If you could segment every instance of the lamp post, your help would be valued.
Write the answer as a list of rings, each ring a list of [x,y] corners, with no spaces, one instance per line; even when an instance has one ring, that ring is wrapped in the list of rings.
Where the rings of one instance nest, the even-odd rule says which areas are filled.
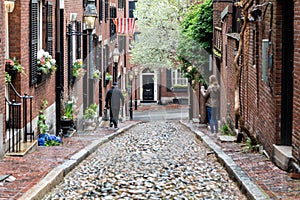
[[[137,66],[134,67],[135,82],[135,110],[137,110],[137,77],[139,70]]]
[[[132,100],[132,83],[134,76],[134,71],[130,70],[128,75],[129,77],[131,88],[130,103],[129,107],[130,119],[131,121],[133,119],[133,115]]]
[[[118,74],[117,75],[118,71],[118,64],[120,56],[119,49],[118,50],[118,45],[116,42],[115,47],[113,53],[113,60],[114,64],[113,73],[113,82],[117,82],[117,78]]]

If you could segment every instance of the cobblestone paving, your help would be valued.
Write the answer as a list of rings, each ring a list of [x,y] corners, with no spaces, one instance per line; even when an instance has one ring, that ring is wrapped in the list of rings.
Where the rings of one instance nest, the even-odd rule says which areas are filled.
[[[129,130],[120,136],[101,146],[98,150],[66,176],[63,182],[43,199],[143,199],[237,199],[242,200],[246,198],[239,190],[235,182],[230,179],[226,171],[211,152],[186,128],[175,122],[151,122],[140,124]]]

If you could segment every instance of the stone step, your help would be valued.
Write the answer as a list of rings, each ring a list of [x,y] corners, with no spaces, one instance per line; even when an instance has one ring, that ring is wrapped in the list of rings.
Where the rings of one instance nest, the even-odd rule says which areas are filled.
[[[274,152],[273,156],[274,162],[277,166],[283,170],[288,170],[289,166],[290,167],[292,159],[292,148],[291,146],[275,145],[274,143],[273,148],[274,146]]]

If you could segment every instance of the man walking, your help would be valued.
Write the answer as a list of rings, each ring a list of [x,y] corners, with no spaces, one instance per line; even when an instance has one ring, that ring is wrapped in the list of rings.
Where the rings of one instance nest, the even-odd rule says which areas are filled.
[[[105,100],[106,104],[107,105],[105,105],[107,109],[110,109],[110,127],[114,126],[115,129],[118,129],[119,111],[120,111],[121,100],[122,102],[122,107],[124,104],[124,97],[121,91],[118,87],[118,86],[117,82],[114,82],[112,88],[107,92]]]

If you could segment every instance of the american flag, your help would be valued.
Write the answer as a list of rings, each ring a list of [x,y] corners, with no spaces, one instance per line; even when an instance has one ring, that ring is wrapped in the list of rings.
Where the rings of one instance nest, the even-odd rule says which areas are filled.
[[[135,27],[136,21],[135,23],[135,18],[114,18],[113,21],[116,26],[116,33],[119,34],[129,35],[133,35],[135,31]]]

